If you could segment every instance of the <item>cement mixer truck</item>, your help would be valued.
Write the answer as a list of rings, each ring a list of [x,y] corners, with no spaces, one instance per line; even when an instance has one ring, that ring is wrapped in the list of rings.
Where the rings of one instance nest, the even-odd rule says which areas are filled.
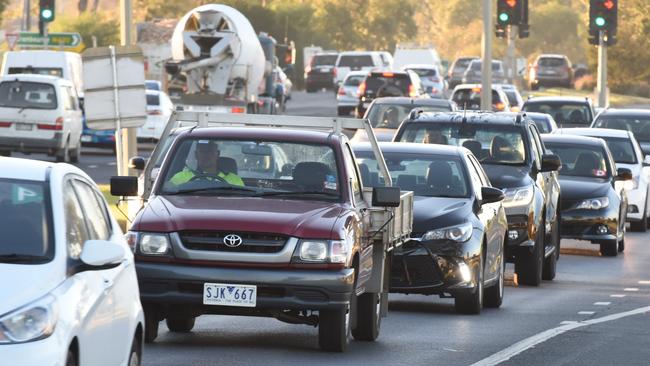
[[[274,48],[263,46],[274,41],[266,34],[257,35],[248,19],[236,9],[222,4],[206,4],[193,9],[184,15],[176,26],[171,41],[172,59],[165,64],[170,86],[180,87],[183,91],[176,102],[185,110],[202,110],[232,113],[256,113],[275,114],[279,108],[275,93],[273,72],[277,63]]]

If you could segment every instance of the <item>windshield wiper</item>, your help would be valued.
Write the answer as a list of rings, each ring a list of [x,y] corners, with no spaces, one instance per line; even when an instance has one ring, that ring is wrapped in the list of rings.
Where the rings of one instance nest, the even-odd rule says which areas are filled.
[[[331,197],[338,197],[338,194],[324,192],[322,191],[284,191],[280,192],[264,192],[259,194],[259,196],[286,196],[307,195],[319,195]]]
[[[42,261],[47,258],[43,256],[34,255],[20,254],[0,254],[0,262],[9,263],[21,263],[38,262]]]
[[[222,191],[232,191],[251,192],[255,193],[259,192],[255,189],[238,186],[225,186],[221,187],[211,187],[201,188],[187,189],[162,193],[168,195],[175,195],[195,193],[209,192]]]

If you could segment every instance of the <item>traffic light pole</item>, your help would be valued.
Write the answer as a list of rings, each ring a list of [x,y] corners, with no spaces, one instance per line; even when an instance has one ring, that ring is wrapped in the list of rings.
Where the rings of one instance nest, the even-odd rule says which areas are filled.
[[[484,28],[482,38],[482,71],[481,106],[481,110],[492,110],[492,31],[493,27],[492,20],[492,0],[483,0],[483,20]]]
[[[607,75],[607,47],[605,38],[604,31],[600,30],[599,33],[598,60],[598,76],[597,81],[598,103],[598,107],[604,108],[608,106],[608,98]]]
[[[507,66],[507,79],[510,84],[514,84],[517,78],[516,65],[516,47],[515,42],[518,32],[518,26],[514,25],[509,25],[507,33],[507,48],[506,52]]]
[[[117,156],[117,164],[121,165],[121,169],[117,169],[125,175],[136,175],[137,172],[128,168],[129,159],[132,157],[137,155],[137,128],[121,128],[121,144],[122,142],[121,156]],[[132,0],[120,0],[121,20],[121,45],[132,45],[132,40],[131,30],[132,26]]]

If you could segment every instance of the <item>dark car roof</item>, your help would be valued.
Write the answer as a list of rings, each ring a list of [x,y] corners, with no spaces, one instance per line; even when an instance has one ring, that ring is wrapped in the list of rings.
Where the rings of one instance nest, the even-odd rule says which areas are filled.
[[[534,103],[545,103],[549,102],[556,103],[564,102],[569,103],[576,103],[589,104],[592,102],[588,99],[583,97],[563,96],[551,96],[547,97],[532,97],[525,101],[525,104]]]
[[[530,117],[533,118],[537,117],[538,118],[544,118],[548,120],[552,119],[552,117],[551,115],[547,113],[535,112],[528,112],[528,111],[524,113],[525,115]]]
[[[606,143],[600,138],[590,137],[586,136],[574,135],[548,134],[543,134],[541,136],[544,143],[554,143],[573,144],[580,145],[597,146],[601,147]]]
[[[374,100],[375,105],[376,104],[407,105],[422,106],[451,106],[452,102],[446,99],[426,98],[422,98],[398,97],[381,97]]]
[[[380,142],[379,144],[380,150],[384,153],[408,153],[426,155],[441,155],[458,156],[467,149],[461,147],[448,145],[400,142]],[[372,152],[372,149],[370,143],[359,143],[352,145],[354,151]]]
[[[466,118],[466,123],[483,124],[517,125],[517,116],[522,116],[521,121],[528,121],[531,123],[535,123],[529,119],[525,119],[524,114],[509,112],[498,113],[482,111],[463,112],[462,110],[457,112],[427,112],[419,113],[415,119],[408,119],[407,122],[438,122],[442,123],[447,122],[462,123]]]
[[[198,138],[249,138],[253,140],[260,139],[281,141],[307,143],[322,143],[330,145],[334,142],[338,143],[340,140],[338,135],[329,131],[318,131],[302,129],[269,128],[249,127],[207,127],[205,128],[198,128],[186,131],[180,133],[179,138],[187,137]]]
[[[600,113],[600,116],[650,116],[650,109],[606,109]]]

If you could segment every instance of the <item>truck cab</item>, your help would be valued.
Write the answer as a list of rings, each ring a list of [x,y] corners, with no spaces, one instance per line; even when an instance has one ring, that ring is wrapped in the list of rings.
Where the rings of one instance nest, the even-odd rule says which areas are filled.
[[[156,338],[159,322],[165,318],[170,331],[186,332],[192,329],[196,316],[210,314],[274,317],[285,322],[318,326],[320,347],[325,350],[344,351],[352,334],[356,339],[375,340],[387,300],[386,264],[391,250],[407,237],[411,227],[412,193],[389,187],[364,189],[349,141],[340,129],[323,129],[325,119],[313,118],[315,128],[301,128],[290,122],[311,118],[211,114],[183,112],[176,116],[180,120],[215,120],[201,127],[181,130],[175,134],[144,205],[133,221],[127,237],[135,255],[141,296],[147,321],[145,339],[150,342]],[[136,195],[135,177],[118,177],[111,181],[113,195]],[[213,127],[223,120],[238,121],[237,126]],[[169,124],[163,137],[172,130]]]

